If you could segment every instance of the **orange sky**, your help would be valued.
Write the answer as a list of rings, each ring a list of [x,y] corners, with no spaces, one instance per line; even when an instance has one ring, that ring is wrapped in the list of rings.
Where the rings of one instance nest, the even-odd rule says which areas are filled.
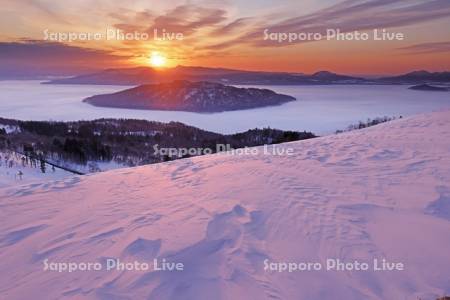
[[[30,0],[20,1],[6,0],[6,4],[0,8],[0,63],[10,70],[30,69],[49,70],[65,73],[82,72],[87,70],[141,65],[150,65],[152,53],[158,53],[167,68],[179,64],[257,70],[298,72],[312,73],[320,69],[349,74],[381,74],[400,73],[420,69],[439,71],[450,70],[450,0],[367,0],[279,1],[276,6],[266,0],[196,1],[170,0],[164,3],[152,1],[131,1],[125,6],[120,6],[114,1],[98,0],[69,3],[57,3],[47,0]],[[337,29],[344,33],[367,33],[368,40],[344,40],[328,39],[327,31],[331,29]],[[318,40],[296,41],[276,41],[272,38],[284,34],[308,34],[321,34],[322,38]],[[106,33],[116,30],[137,35],[147,34],[147,40],[127,40],[107,39]],[[85,34],[99,34],[99,39],[64,41],[54,41],[55,35],[69,33],[79,37]],[[374,41],[373,29],[386,29],[389,34],[403,34],[403,39]],[[167,41],[154,40],[154,30],[158,31],[160,39],[163,30],[182,39]],[[268,40],[265,32],[272,33]]]

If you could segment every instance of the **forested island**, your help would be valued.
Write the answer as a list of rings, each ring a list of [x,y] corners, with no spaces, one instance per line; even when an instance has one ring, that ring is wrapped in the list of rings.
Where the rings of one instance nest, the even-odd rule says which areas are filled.
[[[197,112],[210,113],[263,107],[277,105],[296,100],[295,98],[287,95],[279,94],[267,89],[249,88],[241,88],[210,82],[175,81],[170,83],[150,84],[142,85],[111,94],[96,95],[87,98],[83,101],[96,106],[105,107],[158,110],[163,110]]]

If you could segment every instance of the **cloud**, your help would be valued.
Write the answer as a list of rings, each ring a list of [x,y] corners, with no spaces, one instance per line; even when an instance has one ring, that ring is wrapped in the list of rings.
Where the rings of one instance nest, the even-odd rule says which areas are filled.
[[[205,7],[193,4],[191,5],[179,5],[160,13],[148,10],[140,11],[125,10],[119,13],[110,13],[109,16],[115,21],[119,21],[113,26],[125,32],[132,32],[147,33],[151,40],[148,44],[137,40],[126,40],[121,43],[128,46],[129,50],[142,57],[147,55],[153,48],[158,51],[165,52],[170,59],[182,60],[194,56],[203,55],[209,51],[198,53],[190,53],[196,50],[203,51],[203,45],[208,43],[208,37],[211,31],[217,30],[217,36],[225,35],[227,32],[231,32],[245,23],[245,19],[239,19],[229,24],[226,23],[228,19],[227,16],[228,12],[225,8]],[[184,38],[180,41],[151,42],[157,29],[159,39],[163,31],[169,34],[176,34],[181,33]]]
[[[58,21],[59,23],[68,25],[72,24],[67,20],[67,18],[62,17],[59,13],[51,9],[51,6],[44,2],[35,0],[23,0],[20,2],[16,1],[12,4],[26,5],[27,7],[28,8],[36,11],[40,14],[42,14],[50,19],[54,21]],[[12,3],[8,3],[9,6]]]
[[[296,33],[320,33],[324,35],[327,29],[338,29],[342,32],[349,32],[359,30],[369,30],[377,28],[390,28],[411,25],[446,17],[450,17],[450,1],[446,0],[352,0],[347,0],[332,6],[307,15],[289,18],[285,20],[273,23],[268,22],[263,26],[254,27],[243,33],[239,37],[208,46],[209,49],[223,49],[239,45],[266,46],[279,47],[289,45],[286,43],[279,43],[275,41],[264,40],[264,30],[268,28],[270,32],[285,33],[293,32]]]
[[[251,18],[240,18],[217,28],[211,33],[211,35],[216,36],[224,36],[228,35],[233,34],[240,31],[248,25]]]
[[[119,21],[115,26],[120,29],[127,30],[144,30],[148,32],[153,32],[153,29],[163,30],[164,29],[168,32],[182,33],[183,35],[188,36],[193,34],[200,30],[214,26],[227,20],[226,13],[228,12],[224,9],[212,8],[208,8],[195,5],[180,5],[159,15],[148,10],[140,12],[131,12],[127,11],[122,14],[114,13],[110,14],[110,16]]]
[[[212,26],[220,23],[226,20],[226,10],[222,9],[206,8],[193,5],[183,5],[177,7],[171,11],[164,15],[157,17],[154,21],[152,28],[166,29],[167,31],[176,32],[180,32],[186,35],[193,33],[193,32],[202,28]]]
[[[54,75],[71,74],[95,70],[124,65],[129,56],[122,56],[114,55],[111,51],[93,49],[67,45],[62,43],[33,40],[23,40],[18,42],[0,42],[0,63],[2,66],[2,73],[6,73],[10,72],[17,74],[24,72]]]
[[[144,32],[148,26],[157,16],[157,14],[149,10],[138,11],[138,12],[130,10],[125,9],[119,13],[115,12],[109,14],[108,16],[112,18],[114,21],[118,21],[118,23],[114,24],[115,28],[122,30],[126,32],[133,32],[135,31]]]
[[[129,63],[126,59],[132,58],[136,61],[143,61],[150,51],[157,50],[165,53],[169,58],[179,62],[194,57],[242,56],[248,53],[255,53],[263,47],[284,47],[296,43],[279,43],[275,41],[264,40],[264,29],[274,32],[317,33],[325,34],[327,29],[338,29],[342,32],[349,32],[357,30],[370,30],[376,28],[390,28],[414,25],[443,18],[450,17],[450,0],[344,0],[334,5],[303,15],[298,15],[289,4],[286,11],[275,13],[271,16],[263,15],[261,11],[249,16],[236,14],[235,7],[228,3],[221,6],[211,6],[210,2],[207,7],[200,4],[183,4],[162,11],[155,7],[131,6],[127,8],[107,7],[104,12],[102,21],[126,32],[146,32],[152,38],[154,29],[158,29],[159,34],[163,29],[171,33],[182,33],[185,38],[181,41],[123,41],[113,44],[99,44],[91,47],[122,47],[122,50],[115,51],[84,48],[88,44],[68,45],[38,41],[24,41],[13,43],[0,43],[0,63],[4,66],[21,65],[24,69],[26,64],[34,66],[58,66],[71,71],[79,69],[114,67]],[[405,47],[399,50],[409,53],[427,53],[448,51],[448,43],[430,43]],[[48,18],[53,14],[65,13],[60,6],[48,8],[39,6],[39,1],[27,0],[34,3],[33,9],[43,11]],[[120,56],[116,53],[131,53],[133,56]]]
[[[412,54],[426,54],[435,53],[450,52],[450,41],[446,41],[448,42],[439,42],[425,43],[417,44],[405,47],[397,48],[397,50],[399,50]]]
[[[152,40],[156,29],[159,39],[163,31],[169,34],[177,34],[181,33],[183,36],[183,41],[170,41],[154,43],[150,42],[145,44],[138,40],[128,40],[121,42],[125,45],[129,46],[131,51],[141,56],[146,56],[153,46],[158,51],[170,53],[170,58],[182,59],[192,55],[190,52],[203,44],[208,42],[208,36],[210,31],[217,30],[217,35],[225,34],[244,24],[245,20],[237,20],[231,24],[226,25],[227,17],[227,10],[223,8],[204,7],[194,4],[190,5],[180,5],[159,14],[149,10],[139,11],[125,10],[119,13],[110,13],[109,17],[118,22],[114,24],[114,27],[125,32],[134,33],[132,32],[147,33]]]

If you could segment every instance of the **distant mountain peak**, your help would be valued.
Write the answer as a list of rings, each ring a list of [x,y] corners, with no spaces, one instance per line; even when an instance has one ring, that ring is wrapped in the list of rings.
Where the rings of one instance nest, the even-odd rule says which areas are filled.
[[[339,74],[328,71],[322,70],[323,71],[319,71],[311,75],[311,77],[318,80],[331,81],[351,80],[361,80],[361,78],[354,77],[350,76],[344,75]]]
[[[323,71],[319,71],[312,74],[312,76],[323,76],[336,75],[338,74],[329,71],[321,70]]]
[[[396,76],[380,78],[379,80],[383,82],[387,82],[395,84],[398,83],[408,83],[412,84],[429,83],[446,83],[450,82],[450,72],[447,71],[443,72],[431,72],[424,70],[420,70]]]
[[[414,76],[426,76],[432,74],[431,72],[424,70],[420,70],[416,71],[413,71],[409,73],[405,74],[407,75]]]

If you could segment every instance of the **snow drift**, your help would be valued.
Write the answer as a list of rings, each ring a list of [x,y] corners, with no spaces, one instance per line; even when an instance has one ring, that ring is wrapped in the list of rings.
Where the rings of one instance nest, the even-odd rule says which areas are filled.
[[[219,154],[44,183],[38,183],[0,190],[0,294],[3,299],[297,299],[434,299],[450,292],[450,261],[448,257],[450,246],[450,112],[439,112],[387,123],[363,130],[305,141],[278,145],[278,149],[293,149],[294,155],[235,155]],[[102,262],[112,258],[127,261],[151,261],[155,258],[184,263],[184,271],[120,271],[112,270],[61,272],[44,270],[44,260],[55,262]],[[265,262],[324,262],[332,257],[344,261],[371,261],[375,258],[404,264],[404,271],[311,271],[281,272],[265,270]]]

